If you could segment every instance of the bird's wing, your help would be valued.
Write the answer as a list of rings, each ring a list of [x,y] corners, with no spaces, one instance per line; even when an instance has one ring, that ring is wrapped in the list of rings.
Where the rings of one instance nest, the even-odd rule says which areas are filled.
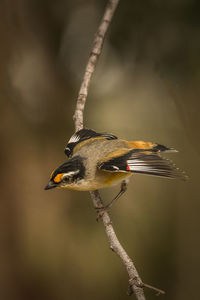
[[[76,145],[86,140],[93,138],[97,138],[102,137],[108,140],[118,139],[117,138],[115,135],[106,133],[98,133],[93,130],[84,128],[74,133],[68,142],[67,145],[64,150],[65,154],[69,157],[73,154],[73,150]]]
[[[183,179],[187,177],[169,160],[162,157],[156,152],[154,150],[146,149],[134,149],[130,150],[124,149],[124,153],[122,150],[120,154],[116,152],[110,153],[107,159],[106,159],[98,165],[98,169],[110,172],[124,172],[139,173],[158,176],[172,178],[176,178],[178,177]]]

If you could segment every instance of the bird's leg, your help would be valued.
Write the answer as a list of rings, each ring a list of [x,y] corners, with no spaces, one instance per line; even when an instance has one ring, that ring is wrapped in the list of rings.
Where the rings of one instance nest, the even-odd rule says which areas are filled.
[[[105,206],[100,208],[96,208],[99,214],[99,216],[105,211],[109,210],[115,202],[118,199],[122,196],[127,189],[127,181],[125,180],[123,180],[121,184],[121,188],[118,194]]]
[[[110,203],[107,204],[104,208],[105,210],[109,210],[116,201],[118,199],[124,194],[127,189],[127,183],[124,179],[121,184],[121,188],[119,192],[110,202]]]

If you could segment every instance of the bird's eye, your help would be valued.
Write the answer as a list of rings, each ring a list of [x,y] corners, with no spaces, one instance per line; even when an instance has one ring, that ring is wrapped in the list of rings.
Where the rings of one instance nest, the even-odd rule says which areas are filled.
[[[62,182],[67,183],[69,182],[69,176],[68,178],[67,176],[63,178],[62,181]]]

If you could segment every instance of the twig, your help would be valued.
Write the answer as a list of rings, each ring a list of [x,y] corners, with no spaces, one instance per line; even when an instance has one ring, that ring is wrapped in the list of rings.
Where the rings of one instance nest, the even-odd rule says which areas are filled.
[[[104,15],[100,23],[100,25],[96,33],[95,38],[93,44],[92,50],[90,54],[88,62],[86,66],[85,71],[79,92],[78,98],[77,100],[75,112],[73,118],[74,118],[75,126],[75,131],[79,130],[84,127],[83,126],[83,113],[90,83],[91,77],[95,69],[99,56],[100,56],[104,40],[104,38],[108,28],[111,21],[116,8],[118,4],[119,0],[109,0],[107,5],[105,11]]]
[[[102,214],[102,219],[108,239],[110,244],[110,248],[120,257],[126,269],[130,279],[129,282],[130,289],[128,289],[132,292],[128,293],[131,295],[134,290],[135,295],[138,300],[145,300],[145,298],[143,290],[143,284],[137,271],[132,261],[120,243],[113,228],[111,220],[109,215],[105,210]],[[99,193],[98,191],[93,191],[95,192],[90,192],[93,202],[95,208],[98,207],[103,207],[103,203]]]
[[[73,117],[75,124],[75,131],[79,130],[83,128],[83,114],[89,87],[91,77],[94,71],[100,54],[102,49],[104,38],[116,8],[118,4],[119,0],[109,0],[105,10],[105,12],[95,37],[93,45],[85,71],[77,100],[75,112]],[[155,290],[160,293],[165,293],[160,290],[149,285],[143,283],[135,267],[133,262],[128,255],[125,250],[120,243],[113,228],[111,220],[109,215],[107,211],[103,211],[101,214],[102,221],[104,225],[107,236],[110,244],[110,248],[120,257],[126,269],[129,276],[129,289],[128,294],[130,295],[134,292],[137,299],[140,300],[145,300],[144,292],[142,287],[147,287],[151,289]],[[93,192],[90,192],[93,202],[94,207],[97,208],[103,207],[103,203],[99,193],[97,190]]]

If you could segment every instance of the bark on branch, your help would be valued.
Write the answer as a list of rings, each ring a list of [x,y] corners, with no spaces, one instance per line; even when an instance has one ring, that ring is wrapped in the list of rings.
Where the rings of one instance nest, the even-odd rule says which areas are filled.
[[[91,78],[96,66],[99,57],[101,53],[102,48],[106,32],[112,19],[114,13],[118,4],[119,0],[109,0],[107,5],[102,19],[94,39],[93,45],[85,71],[79,92],[74,115],[75,129],[76,131],[83,128],[83,114]],[[144,292],[142,287],[147,287],[157,291],[157,293],[164,293],[163,291],[143,283],[137,271],[133,262],[124,249],[120,243],[113,228],[111,220],[109,215],[107,211],[104,211],[101,216],[102,221],[110,244],[110,248],[119,256],[127,271],[129,278],[129,289],[128,293],[130,296],[133,292],[138,300],[145,300]],[[93,191],[95,192],[90,192],[93,202],[95,208],[103,207],[103,203],[98,191]]]
[[[109,0],[105,10],[105,12],[101,21],[98,29],[95,36],[92,48],[87,65],[86,66],[85,71],[79,92],[74,115],[75,129],[76,131],[81,129],[82,127],[83,129],[83,114],[87,96],[88,95],[88,91],[91,78],[96,66],[99,57],[101,52],[106,32],[112,19],[113,15],[118,4],[119,0]]]

